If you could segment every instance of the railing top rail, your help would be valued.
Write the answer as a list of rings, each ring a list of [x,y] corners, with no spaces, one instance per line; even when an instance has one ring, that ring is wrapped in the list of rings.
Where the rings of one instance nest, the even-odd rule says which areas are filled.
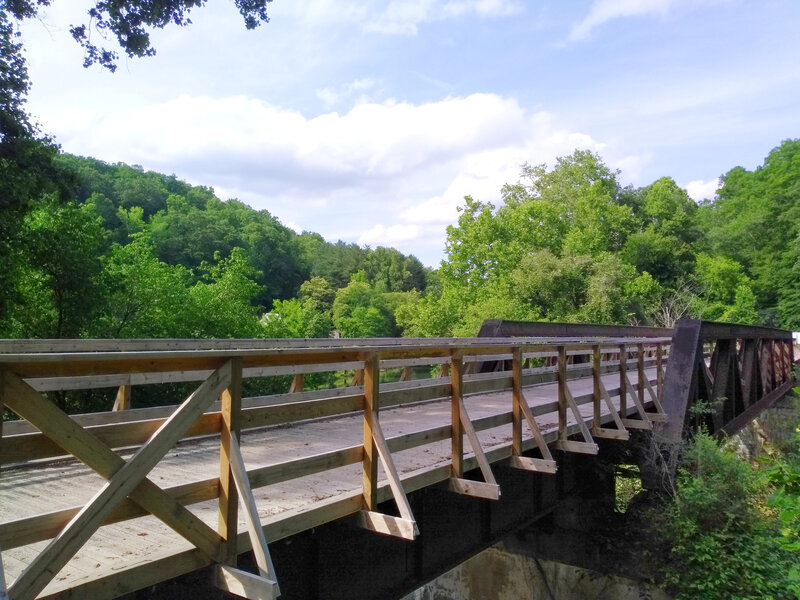
[[[93,353],[98,354],[133,352],[156,352],[160,353],[195,352],[205,353],[229,351],[239,353],[244,351],[271,352],[294,350],[364,350],[378,351],[390,349],[414,347],[428,348],[433,347],[464,347],[493,345],[506,346],[525,344],[534,345],[592,344],[616,341],[621,336],[585,335],[577,333],[571,336],[515,336],[512,342],[508,337],[440,338],[301,338],[225,339],[0,339],[0,357],[16,355]],[[625,337],[652,341],[652,336],[638,335]],[[663,340],[672,336],[672,330],[664,330]]]
[[[549,351],[563,346],[570,350],[595,345],[612,348],[621,344],[668,344],[671,338],[581,339],[547,338],[434,338],[408,341],[383,338],[368,344],[361,344],[362,340],[349,339],[334,346],[316,346],[296,347],[281,345],[245,348],[199,349],[186,350],[160,349],[156,339],[152,349],[142,350],[119,349],[115,351],[98,351],[92,343],[96,340],[86,340],[90,350],[19,352],[32,349],[25,346],[26,339],[19,341],[21,348],[15,348],[15,341],[8,341],[0,350],[0,366],[4,365],[22,377],[57,377],[122,373],[170,372],[215,369],[231,357],[241,357],[246,368],[289,365],[315,365],[363,360],[367,353],[377,353],[380,359],[406,359],[449,356],[454,353],[465,355],[497,354],[518,347]]]
[[[483,337],[523,337],[527,336],[562,337],[584,336],[613,338],[626,337],[646,338],[651,337],[671,337],[674,331],[670,328],[649,327],[641,326],[626,326],[545,322],[526,322],[495,319],[489,319],[484,321],[478,336]]]

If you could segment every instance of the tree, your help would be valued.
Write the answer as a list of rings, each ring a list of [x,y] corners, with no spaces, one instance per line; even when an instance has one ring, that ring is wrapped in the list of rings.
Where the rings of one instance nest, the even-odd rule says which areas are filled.
[[[102,265],[99,253],[107,235],[101,225],[101,220],[90,205],[79,206],[74,202],[60,203],[56,197],[48,196],[26,215],[19,240],[21,247],[14,273],[16,289],[20,296],[19,301],[10,311],[11,335],[15,337],[41,337],[46,338],[79,337],[100,306]]]
[[[194,308],[190,291],[193,280],[191,272],[181,265],[169,265],[158,260],[154,253],[152,245],[145,236],[137,235],[132,243],[123,246],[118,244],[113,247],[106,260],[105,269],[107,284],[107,292],[104,312],[94,325],[92,333],[97,337],[145,338],[190,337],[198,330],[194,325],[197,312]]]
[[[112,71],[116,70],[118,52],[93,44],[91,40],[92,25],[102,39],[107,39],[108,32],[115,38],[126,55],[131,58],[155,55],[156,51],[151,44],[149,30],[163,28],[171,24],[182,26],[190,24],[189,14],[192,8],[204,6],[205,0],[165,0],[155,3],[138,0],[99,0],[88,12],[90,23],[70,27],[70,34],[85,49],[84,66],[88,67],[96,63]],[[267,5],[272,0],[235,0],[235,4],[243,18],[246,29],[254,29],[262,23],[268,22]],[[6,5],[11,15],[18,20],[36,17],[40,6],[49,4],[50,0],[9,0]]]
[[[333,323],[343,337],[387,337],[394,334],[394,324],[391,314],[383,301],[380,294],[365,281],[366,276],[360,271],[347,286],[337,291],[333,306]]]
[[[324,278],[320,277],[313,277],[300,285],[299,293],[299,299],[303,301],[310,300],[317,306],[318,310],[326,312],[331,312],[335,296],[335,292]]]
[[[794,294],[797,278],[793,270],[797,255],[793,250],[800,228],[800,140],[787,140],[770,152],[761,166],[751,172],[739,166],[722,175],[722,184],[714,201],[701,207],[698,216],[708,238],[709,254],[728,256],[740,263],[753,281],[753,287],[760,309],[771,312],[781,303],[780,318],[783,323],[795,322],[797,317],[786,311],[788,297]]]
[[[261,274],[251,267],[242,248],[234,248],[228,258],[216,257],[216,264],[204,263],[201,268],[205,273],[202,281],[197,282],[190,290],[195,316],[196,329],[192,333],[192,337],[224,338],[229,337],[257,337],[260,332],[258,320],[261,308],[253,303],[261,291],[261,286],[255,281]]]
[[[296,299],[288,300],[275,300],[272,311],[264,314],[260,321],[263,330],[262,335],[269,338],[327,338],[333,328],[330,314],[326,311],[321,311],[316,303],[310,299],[303,301]]]

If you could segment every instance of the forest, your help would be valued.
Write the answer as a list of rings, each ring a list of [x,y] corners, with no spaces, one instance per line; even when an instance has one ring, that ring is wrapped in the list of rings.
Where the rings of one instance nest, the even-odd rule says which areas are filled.
[[[473,336],[485,318],[670,326],[681,316],[800,329],[800,140],[785,140],[753,171],[738,166],[723,174],[717,196],[698,205],[668,176],[640,188],[620,185],[622,173],[610,169],[599,155],[581,149],[557,159],[554,165],[522,165],[519,181],[504,185],[498,206],[466,196],[457,224],[448,227],[445,257],[438,269],[427,268],[417,259],[393,249],[327,241],[314,232],[295,233],[267,211],[258,211],[235,199],[221,200],[211,188],[189,185],[174,176],[62,153],[46,139],[28,139],[25,158],[37,162],[37,174],[5,166],[7,178],[0,216],[0,257],[4,263],[0,284],[0,338],[287,337]]]

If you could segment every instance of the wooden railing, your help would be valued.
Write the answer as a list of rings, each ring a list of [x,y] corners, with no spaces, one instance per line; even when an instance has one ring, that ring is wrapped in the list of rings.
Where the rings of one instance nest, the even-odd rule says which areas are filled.
[[[557,467],[548,444],[569,452],[596,454],[595,438],[627,440],[629,428],[651,428],[653,422],[666,420],[661,404],[670,338],[613,339],[498,338],[399,340],[313,340],[12,341],[0,342],[0,404],[22,419],[4,423],[0,432],[0,467],[25,469],[36,462],[71,457],[83,462],[107,481],[90,503],[0,523],[0,547],[4,550],[47,540],[51,541],[14,581],[7,592],[12,599],[35,598],[100,526],[153,514],[191,543],[199,559],[190,565],[218,563],[218,586],[246,597],[275,597],[280,593],[269,553],[265,535],[252,489],[354,464],[362,463],[361,505],[352,508],[363,528],[412,540],[419,533],[406,494],[407,488],[391,457],[396,452],[450,439],[450,466],[434,472],[456,493],[497,500],[501,494],[489,463],[503,457],[515,468],[553,474]],[[240,433],[246,430],[361,412],[364,431],[363,443],[248,471],[240,453]],[[147,474],[182,439],[219,435],[220,467],[219,476],[160,489]],[[451,405],[451,424],[386,438],[378,417],[380,409],[445,398]],[[43,396],[41,392],[118,387],[116,411],[68,416]],[[130,408],[137,386],[193,381],[201,384],[178,406]],[[510,390],[507,412],[471,420],[463,399],[466,394]],[[293,387],[285,394],[242,399],[242,379],[293,375]],[[302,377],[313,372],[356,370],[358,385],[326,390],[303,390]],[[481,446],[477,432],[511,423],[511,444],[488,455]],[[525,398],[525,386],[558,381],[558,398],[533,408]],[[218,527],[210,527],[185,507],[216,498],[218,503]],[[378,512],[378,505],[386,496],[378,480],[378,463],[386,476],[389,496],[396,501],[399,517]],[[253,548],[259,574],[246,573],[234,567],[237,554]],[[554,435],[544,436],[535,417],[558,412],[558,425]],[[591,376],[593,393],[573,396],[568,381]],[[411,368],[441,366],[436,376],[410,380]],[[405,375],[400,382],[380,383],[382,373],[400,367]],[[600,375],[619,371],[619,388],[606,389]],[[237,524],[240,514],[248,526],[245,541],[238,538]],[[588,425],[578,408],[591,402],[592,416]],[[464,478],[465,471],[478,467],[482,481]],[[117,454],[122,448],[132,453],[126,461]],[[479,372],[489,362],[497,366],[491,372]],[[646,376],[648,368],[655,368],[655,379]],[[313,519],[294,527],[313,527]],[[473,455],[465,454],[464,437]],[[531,436],[522,436],[526,424]]]

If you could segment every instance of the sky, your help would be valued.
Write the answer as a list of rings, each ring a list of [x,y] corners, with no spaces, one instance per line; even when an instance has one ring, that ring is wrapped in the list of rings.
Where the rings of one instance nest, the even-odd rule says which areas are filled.
[[[503,184],[516,182],[523,163],[553,165],[556,158],[584,148],[598,153],[607,165],[620,170],[621,184],[643,186],[669,175],[695,199],[713,198],[719,176],[738,165],[752,170],[784,139],[800,137],[800,2],[793,0],[540,0],[274,0],[268,7],[270,22],[248,32],[231,0],[215,0],[191,13],[192,26],[154,31],[155,58],[121,59],[116,73],[82,66],[83,52],[68,34],[69,25],[87,22],[87,0],[58,0],[22,28],[30,75],[29,112],[66,152],[136,165],[210,187],[223,199],[238,198],[298,231],[316,231],[329,240],[393,246],[435,268],[444,256],[446,226],[456,223],[464,195],[498,204]]]

